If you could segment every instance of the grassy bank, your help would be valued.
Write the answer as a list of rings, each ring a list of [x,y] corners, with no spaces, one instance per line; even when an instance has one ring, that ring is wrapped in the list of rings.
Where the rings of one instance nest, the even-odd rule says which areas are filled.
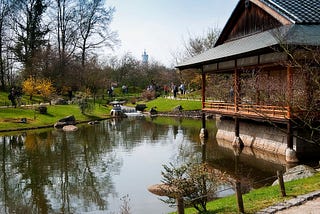
[[[57,105],[47,106],[47,114],[41,114],[35,110],[37,106],[31,107],[17,107],[19,108],[6,107],[0,108],[0,131],[10,130],[25,129],[34,128],[53,125],[58,120],[62,118],[73,114],[78,122],[84,121],[107,118],[110,114],[111,106],[107,107],[100,105],[96,104],[92,112],[86,114],[82,114],[78,105]],[[157,110],[160,112],[172,111],[176,106],[181,105],[184,110],[201,110],[201,101],[194,101],[171,99],[159,98],[149,102],[145,102],[148,108],[147,110],[157,106]],[[22,118],[27,118],[27,123],[21,123]],[[3,95],[3,99],[5,99],[5,95]]]
[[[197,100],[198,101],[193,100],[181,99],[169,99],[161,97],[157,98],[157,99],[146,102],[146,104],[148,108],[146,109],[151,109],[152,107],[156,107],[157,111],[162,112],[166,112],[171,111],[176,107],[179,105],[182,106],[183,110],[189,111],[192,110],[201,110],[202,106],[201,101]]]
[[[95,106],[92,112],[86,114],[82,114],[78,105],[56,105],[54,106],[47,106],[47,114],[40,114],[37,110],[36,112],[36,107],[2,108],[0,110],[0,131],[9,130],[34,128],[53,125],[57,121],[62,118],[73,114],[78,122],[92,120],[107,118],[109,115],[111,107],[105,107],[101,105],[95,105]],[[22,118],[27,118],[27,123],[21,123]]]
[[[320,189],[320,173],[317,173],[315,176],[285,183],[287,197],[282,197],[279,186],[271,186],[253,190],[243,196],[244,207],[245,213],[254,213],[269,206],[288,200],[295,197],[299,195],[306,194]],[[226,197],[207,203],[207,207],[209,211],[206,213],[237,213],[237,204],[235,195],[230,196]],[[187,208],[185,211],[186,214],[192,214],[197,213],[195,209],[191,208]]]

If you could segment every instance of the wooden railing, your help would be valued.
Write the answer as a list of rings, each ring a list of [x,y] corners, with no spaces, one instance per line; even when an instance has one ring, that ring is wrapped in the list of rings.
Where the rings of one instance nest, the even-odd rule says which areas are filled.
[[[225,115],[235,115],[247,117],[263,118],[267,118],[281,120],[286,120],[288,117],[288,109],[287,107],[275,106],[261,105],[245,104],[238,104],[238,106],[237,111],[235,106],[233,103],[215,102],[205,102],[203,111],[204,110],[222,114]]]

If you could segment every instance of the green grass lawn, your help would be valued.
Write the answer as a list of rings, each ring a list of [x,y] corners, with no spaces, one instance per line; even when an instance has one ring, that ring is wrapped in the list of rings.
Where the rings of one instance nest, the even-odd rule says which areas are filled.
[[[70,115],[74,115],[77,121],[85,121],[106,118],[110,115],[111,106],[106,107],[102,105],[96,104],[93,111],[87,114],[82,114],[78,105],[49,105],[47,110],[47,114],[40,114],[37,110],[36,112],[36,107],[20,107],[14,108],[10,107],[6,108],[0,108],[0,131],[7,130],[30,128],[34,128],[53,125],[59,119]],[[148,109],[156,106],[159,112],[172,111],[176,106],[181,105],[184,110],[201,110],[201,101],[193,101],[172,99],[159,98],[146,103]],[[0,95],[1,100],[7,99],[7,94],[2,92]],[[27,123],[21,123],[22,118],[27,118]]]
[[[157,107],[157,111],[162,112],[172,111],[176,106],[181,105],[184,111],[185,110],[201,110],[202,106],[202,105],[201,101],[188,100],[172,99],[168,99],[161,97],[158,98],[145,103],[147,104],[148,110],[152,108],[153,107]]]
[[[41,103],[42,101],[41,97],[37,96],[38,95],[33,96],[32,100],[29,99],[31,98],[27,95],[23,95],[20,100],[20,103],[24,105],[37,104]],[[8,96],[9,92],[0,92],[0,106],[11,106],[11,102],[8,98]]]
[[[9,130],[23,128],[33,128],[53,125],[58,120],[62,118],[70,115],[74,115],[77,121],[86,121],[107,118],[110,114],[111,107],[105,107],[101,105],[95,105],[94,110],[91,112],[86,114],[82,114],[78,105],[57,105],[53,106],[47,106],[47,114],[41,114],[35,110],[36,107],[2,108],[0,108],[0,130]],[[21,123],[22,118],[27,118],[27,123]]]
[[[320,173],[315,174],[317,175],[311,177],[288,182],[285,183],[285,187],[287,196],[282,198],[281,194],[280,189],[278,185],[265,187],[250,191],[249,193],[243,195],[244,209],[246,213],[254,213],[267,207],[290,199],[295,197],[299,195],[306,194],[320,189]],[[237,204],[235,195],[225,197],[208,203],[207,205],[208,213],[237,213]],[[184,210],[186,214],[193,214],[198,212],[193,208],[188,208]]]

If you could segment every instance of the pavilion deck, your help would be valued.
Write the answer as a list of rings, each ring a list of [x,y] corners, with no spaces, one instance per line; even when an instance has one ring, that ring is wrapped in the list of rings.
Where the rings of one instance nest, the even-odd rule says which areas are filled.
[[[266,121],[270,121],[284,123],[288,120],[288,108],[279,106],[260,105],[248,104],[238,104],[236,108],[235,103],[217,102],[203,102],[203,111],[222,115],[223,116],[228,116],[232,117],[236,116],[240,118],[249,119],[261,120]]]

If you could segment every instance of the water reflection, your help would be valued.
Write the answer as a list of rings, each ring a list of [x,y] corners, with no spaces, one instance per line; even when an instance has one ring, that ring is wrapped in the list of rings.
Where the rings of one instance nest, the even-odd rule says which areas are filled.
[[[79,127],[77,132],[68,133],[52,129],[25,132],[12,135],[0,136],[1,153],[0,204],[0,213],[88,213],[92,212],[111,213],[120,213],[121,198],[128,195],[132,213],[165,213],[174,211],[146,190],[148,186],[160,182],[161,178],[162,165],[170,162],[178,164],[193,160],[206,161],[215,169],[228,174],[233,179],[247,180],[251,187],[257,187],[267,184],[255,182],[272,175],[283,165],[262,160],[245,155],[235,156],[232,150],[218,145],[214,138],[215,126],[213,121],[208,124],[210,138],[207,143],[199,140],[200,120],[167,118],[157,118],[153,120],[108,120],[92,126],[86,124]],[[220,197],[231,193],[221,191]],[[222,185],[219,189],[226,189]]]

